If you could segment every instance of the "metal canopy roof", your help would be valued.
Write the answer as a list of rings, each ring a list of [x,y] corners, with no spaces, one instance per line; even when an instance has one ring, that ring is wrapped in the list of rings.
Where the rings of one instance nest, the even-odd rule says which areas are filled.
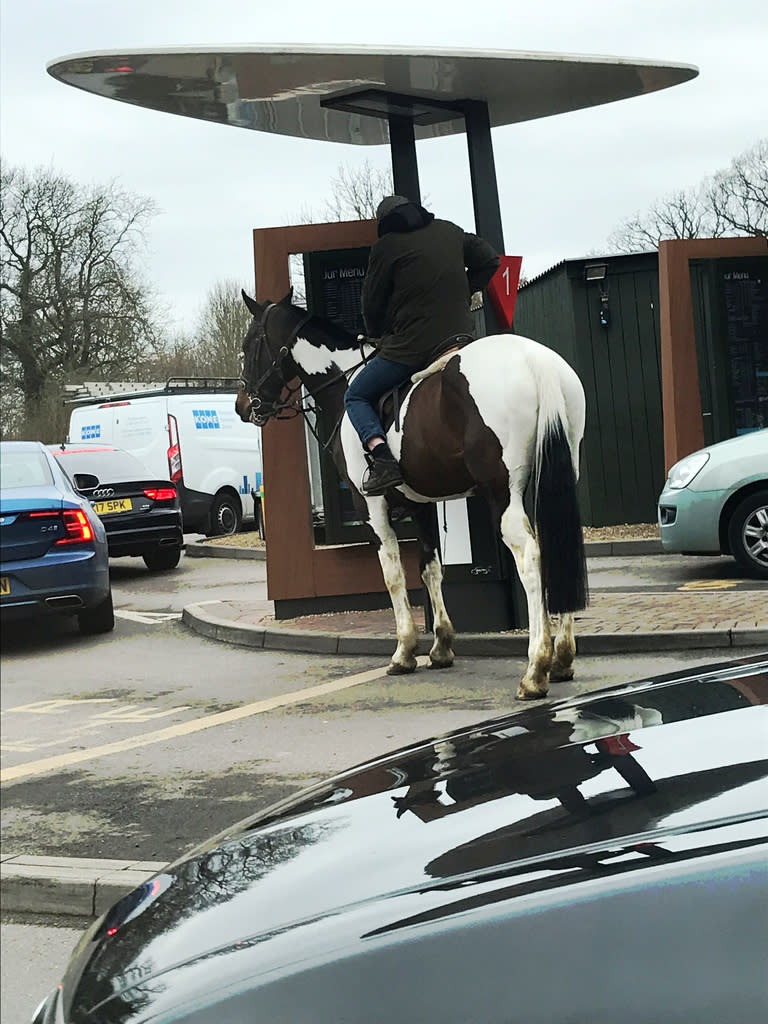
[[[385,109],[379,109],[375,117],[360,112],[359,107],[381,106],[381,93],[396,94],[402,109],[404,97],[423,102],[414,104],[415,138],[420,139],[465,132],[464,118],[456,115],[464,100],[486,101],[492,126],[515,123],[610,102],[666,88],[697,76],[695,66],[608,57],[494,50],[436,50],[416,48],[339,47],[331,51],[320,47],[266,45],[260,46],[151,49],[73,55],[50,62],[47,69],[54,78],[87,91],[121,101],[166,112],[257,130],[304,138],[365,145],[383,144],[390,140]],[[325,105],[347,98],[346,109],[332,109]]]

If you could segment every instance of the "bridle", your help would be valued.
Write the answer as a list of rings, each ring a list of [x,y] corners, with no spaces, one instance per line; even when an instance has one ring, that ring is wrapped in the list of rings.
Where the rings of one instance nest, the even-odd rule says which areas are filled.
[[[282,365],[284,359],[290,354],[290,350],[300,330],[311,318],[312,314],[308,312],[296,324],[292,329],[287,340],[274,356],[267,335],[267,321],[270,313],[278,303],[267,303],[257,326],[254,339],[256,366],[261,362],[260,356],[265,346],[269,355],[273,357],[270,364],[254,384],[241,377],[241,382],[250,400],[249,413],[251,421],[258,426],[263,426],[270,418],[281,419],[293,418],[303,410],[294,402],[294,396],[300,389],[300,384],[291,387],[285,376]],[[275,372],[279,375],[280,387],[279,397],[270,403],[259,397],[258,391]]]
[[[269,315],[278,303],[267,303],[255,331],[254,342],[256,346],[255,359],[258,366],[262,350],[265,346],[273,360],[254,384],[241,377],[243,388],[250,399],[249,412],[251,422],[260,427],[265,425],[269,419],[290,419],[302,414],[310,430],[324,450],[330,447],[341,424],[340,418],[327,442],[321,439],[309,413],[316,414],[316,407],[313,401],[316,395],[342,380],[348,379],[349,375],[366,363],[371,355],[364,355],[362,339],[360,343],[361,360],[320,385],[312,391],[307,390],[303,400],[296,400],[294,396],[302,389],[301,381],[292,387],[286,379],[283,362],[289,354],[300,331],[314,315],[309,312],[302,316],[292,328],[286,340],[274,356],[267,335],[267,323]],[[274,373],[278,375],[281,387],[278,398],[273,401],[266,401],[258,396],[258,391]]]

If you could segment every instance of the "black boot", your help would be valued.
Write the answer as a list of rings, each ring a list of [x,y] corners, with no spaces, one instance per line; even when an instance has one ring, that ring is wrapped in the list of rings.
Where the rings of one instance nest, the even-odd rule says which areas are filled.
[[[402,483],[403,478],[398,464],[385,442],[381,443],[366,455],[369,466],[369,472],[363,483],[363,493],[367,496],[377,496],[384,495],[386,491]]]

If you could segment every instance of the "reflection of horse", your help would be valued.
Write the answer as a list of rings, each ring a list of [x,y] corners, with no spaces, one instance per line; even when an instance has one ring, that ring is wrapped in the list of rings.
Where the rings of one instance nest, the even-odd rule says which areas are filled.
[[[318,406],[340,426],[335,455],[337,464],[377,538],[379,558],[396,617],[398,645],[388,671],[392,674],[414,671],[417,640],[395,533],[390,523],[389,509],[405,506],[419,529],[421,544],[421,573],[433,607],[435,640],[429,656],[433,668],[452,665],[454,631],[444,605],[437,535],[428,504],[477,492],[486,498],[504,541],[513,556],[527,596],[530,631],[528,665],[517,694],[519,698],[537,698],[547,694],[549,680],[572,678],[574,652],[573,613],[586,604],[586,578],[583,541],[576,495],[579,447],[584,428],[585,408],[583,388],[574,371],[552,350],[521,336],[501,335],[476,340],[448,359],[442,370],[419,379],[403,402],[400,415],[402,430],[389,429],[388,442],[401,464],[405,483],[385,497],[363,497],[360,488],[367,465],[358,437],[344,413],[343,394],[349,377],[374,350],[337,326],[292,304],[291,293],[278,303],[259,303],[242,293],[254,320],[244,340],[244,385],[235,404],[242,419],[262,425],[273,417],[297,414],[300,404],[288,384],[297,377]],[[531,482],[535,533],[523,508],[523,494]],[[562,615],[553,644],[549,613]]]

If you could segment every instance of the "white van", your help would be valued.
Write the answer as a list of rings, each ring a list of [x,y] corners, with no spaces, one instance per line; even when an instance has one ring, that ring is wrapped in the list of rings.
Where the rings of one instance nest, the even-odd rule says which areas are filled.
[[[254,494],[261,494],[262,475],[261,431],[256,426],[243,422],[235,412],[236,385],[230,379],[218,386],[210,379],[170,379],[165,386],[152,390],[106,395],[97,400],[79,399],[70,416],[68,442],[103,442],[129,451],[144,463],[152,475],[173,479],[179,492],[185,532],[203,532],[211,535],[236,533],[243,521],[254,519]]]

